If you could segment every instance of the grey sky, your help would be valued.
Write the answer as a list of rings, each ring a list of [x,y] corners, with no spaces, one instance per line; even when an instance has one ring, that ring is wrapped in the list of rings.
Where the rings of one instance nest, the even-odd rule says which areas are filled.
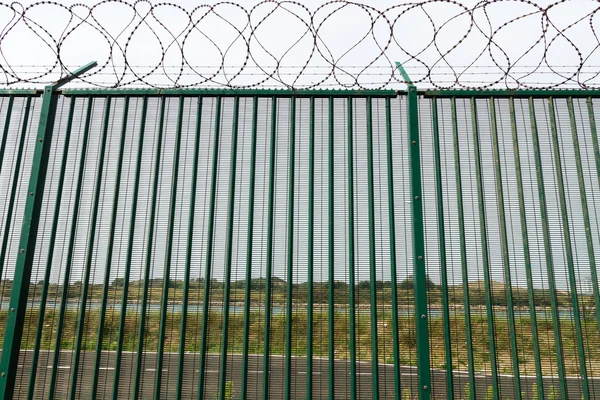
[[[264,79],[257,65],[270,66],[280,59],[283,83],[302,87],[323,78],[325,59],[314,56],[305,75],[294,81],[312,46],[313,38],[294,17],[280,10],[281,15],[270,17],[251,42],[251,68],[230,84],[251,85]],[[325,22],[319,32],[339,65],[364,68],[375,56],[376,62],[359,81],[369,88],[382,85],[390,74],[390,61],[405,61],[407,56],[393,40],[383,57],[377,58],[377,45],[372,37],[350,52],[345,53],[371,25],[363,9],[352,5]],[[392,100],[395,215],[399,281],[412,274],[412,258],[405,104],[403,99]],[[334,101],[334,200],[336,280],[348,280],[347,183],[347,128],[345,99]],[[470,281],[482,280],[482,259],[469,106],[459,102],[459,128]],[[306,281],[307,264],[308,100],[298,99],[297,112],[294,238],[294,281]],[[503,184],[507,217],[511,272],[515,285],[525,286],[523,255],[508,106],[506,100],[497,103],[501,143]],[[373,102],[377,279],[390,280],[389,260],[390,256],[384,103],[378,100]],[[250,139],[251,99],[241,99],[233,241],[233,280],[245,278]],[[206,236],[214,124],[214,99],[206,99],[202,109],[200,158],[192,260],[192,278],[204,276]],[[286,270],[289,144],[289,100],[281,100],[278,104],[275,203],[274,275],[284,278]],[[196,121],[196,98],[185,99],[171,279],[183,279],[194,130]],[[535,285],[547,286],[530,132],[527,104],[516,104]],[[327,104],[317,100],[315,174],[315,280],[327,280],[327,149]],[[355,101],[355,183],[357,280],[368,280],[369,269],[366,166],[366,106],[364,100]],[[141,106],[140,99],[131,99],[127,125],[126,148],[110,281],[123,275]],[[94,283],[103,280],[123,104],[119,98],[112,106],[92,274]],[[156,220],[155,247],[152,254],[152,278],[163,274],[177,114],[177,98],[167,102]],[[150,100],[147,118],[131,280],[141,279],[144,265],[158,119],[158,101]],[[461,280],[452,135],[448,102],[440,102],[444,191],[450,282],[458,285]],[[96,99],[94,104],[84,179],[71,282],[82,280],[105,99]],[[560,102],[558,109],[573,245],[577,255],[575,262],[582,279],[590,275],[569,123],[565,104]],[[492,280],[503,281],[499,226],[487,102],[479,106],[486,216]],[[258,143],[253,271],[255,277],[264,276],[270,103],[261,99]],[[61,207],[61,220],[54,258],[52,280],[62,280],[80,155],[86,100],[77,99],[67,174]],[[223,280],[231,143],[232,100],[223,101],[215,229],[214,277]],[[437,283],[440,279],[431,136],[430,100],[421,100],[421,119],[428,272]],[[557,284],[565,289],[567,281],[552,156],[544,104],[539,106],[538,113],[551,225]],[[1,60],[26,73],[53,62],[54,56],[20,23],[3,38]],[[394,38],[411,51],[427,48],[420,58],[430,66],[439,61],[439,51],[427,45],[431,38],[431,26],[422,10],[414,10],[394,25]],[[108,57],[106,40],[86,27],[64,41],[61,54],[66,65],[77,66],[96,59],[102,66]],[[585,103],[576,102],[581,140],[595,252],[600,248],[595,195],[598,190]],[[159,43],[149,30],[139,30],[130,39],[127,57],[132,69],[127,72],[124,82],[132,78],[131,71],[148,71],[160,61]],[[457,68],[475,61],[487,75],[475,74],[466,79],[493,80],[490,57],[485,51],[484,35],[475,32],[446,59]],[[540,27],[526,19],[500,31],[497,38],[513,62],[538,39]],[[217,71],[221,62],[218,53],[198,31],[192,31],[183,50],[188,63],[203,74]],[[548,28],[548,35],[588,14],[594,2],[570,1],[550,13],[555,26]],[[37,6],[30,16],[57,38],[67,25],[64,12],[55,6]],[[235,38],[235,30],[213,15],[202,23],[202,31],[225,51]],[[126,6],[112,3],[100,7],[95,15],[108,32],[120,32],[130,19],[116,11]],[[567,31],[583,54],[590,54],[585,72],[598,65],[587,22]],[[147,81],[159,85],[172,85],[168,77],[177,76],[182,54],[173,45],[165,53],[164,66],[169,76],[158,71]],[[449,23],[439,34],[436,41],[442,53],[456,43],[467,27],[463,16]],[[235,41],[225,57],[226,68],[213,79],[222,84],[238,70],[247,53]],[[558,39],[546,57],[557,67],[579,63],[565,39]],[[159,21],[174,32],[186,31],[184,14],[173,7],[156,10]],[[529,10],[524,4],[491,5],[508,11],[489,14],[493,27]],[[13,112],[8,148],[16,149],[24,107],[19,99]],[[426,7],[438,27],[459,7],[437,2]],[[54,146],[63,146],[68,100],[60,103]],[[34,101],[27,146],[31,146],[41,103]],[[537,46],[520,63],[527,68],[538,63],[541,52]],[[173,40],[164,28],[149,22],[166,48]],[[413,61],[404,64],[414,80],[423,76],[423,68]],[[3,166],[0,176],[2,187],[9,187],[14,170]],[[389,39],[389,29],[384,23],[375,25],[375,38]],[[93,82],[114,84],[114,73],[94,75]],[[240,10],[227,11],[227,17],[234,25],[245,18]],[[58,169],[52,169],[48,191],[54,199]],[[262,4],[251,14],[258,21],[273,5]],[[434,76],[441,82],[448,78],[449,69],[441,64]],[[558,77],[538,72],[529,79],[540,82]],[[132,28],[127,28],[117,39],[123,49]],[[29,170],[31,152],[25,152],[23,171]],[[198,76],[182,75],[180,84],[189,83]],[[385,13],[392,21],[403,7]],[[123,58],[115,51],[115,64],[123,68]],[[393,3],[381,1],[375,6],[382,11]],[[44,265],[39,264],[33,279],[40,279]],[[11,17],[0,11],[0,27]],[[4,124],[6,108],[0,105],[0,123]],[[301,37],[301,41],[284,57],[285,51]],[[311,11],[319,7],[317,2],[305,4]],[[308,15],[301,7],[290,5],[298,13]],[[283,85],[270,79],[261,85]],[[16,215],[22,215],[23,202],[19,202]],[[487,21],[482,13],[476,14],[478,22]],[[19,238],[13,234],[10,243],[13,248]],[[386,86],[403,89],[399,81]],[[42,229],[49,230],[51,213]],[[10,261],[4,274],[13,274]],[[326,16],[329,5],[316,14]],[[40,242],[45,255],[48,242]],[[330,77],[323,85],[336,84]],[[189,10],[189,3],[178,2]],[[0,201],[6,206],[6,195]]]
[[[510,64],[512,73],[502,85],[516,86],[516,79],[526,84],[549,85],[564,81],[583,61],[583,68],[575,79],[590,85],[597,84],[596,67],[600,62],[592,28],[596,26],[595,10],[598,2],[587,0],[570,0],[552,7],[545,15],[534,5],[518,2],[496,2],[475,9],[472,15],[464,12],[480,2],[464,1],[460,5],[438,1],[414,8],[409,2],[378,1],[369,4],[372,8],[315,1],[302,2],[305,7],[287,3],[270,14],[276,8],[274,3],[243,2],[244,9],[222,3],[206,15],[208,8],[198,3],[179,0],[174,2],[180,7],[162,5],[151,10],[148,3],[138,2],[135,9],[123,3],[107,2],[93,8],[92,18],[88,17],[89,9],[81,6],[73,7],[73,19],[67,10],[55,5],[37,5],[27,10],[27,22],[16,19],[4,2],[0,4],[0,27],[7,27],[2,32],[0,64],[13,66],[16,75],[32,78],[54,65],[58,46],[62,63],[73,69],[96,59],[100,66],[89,82],[110,86],[118,83],[139,86],[136,76],[143,77],[146,83],[163,86],[196,84],[210,78],[205,86],[236,86],[259,85],[263,87],[305,87],[320,83],[321,87],[352,85],[359,74],[358,83],[365,87],[402,86],[398,76],[389,82],[395,60],[402,62],[414,81],[424,78],[428,67],[432,69],[432,79],[421,83],[422,87],[453,85],[456,73],[464,86],[478,86],[500,79]],[[57,65],[49,76],[33,80],[40,83],[57,78],[61,72]],[[335,75],[327,78],[332,63],[336,64]],[[554,2],[547,0],[535,3],[542,8]],[[96,1],[86,0],[83,4],[94,5]],[[275,73],[274,77],[264,81],[266,75]],[[412,60],[408,53],[416,55],[418,60]],[[313,27],[308,29],[312,13]],[[249,49],[240,35],[248,42]]]

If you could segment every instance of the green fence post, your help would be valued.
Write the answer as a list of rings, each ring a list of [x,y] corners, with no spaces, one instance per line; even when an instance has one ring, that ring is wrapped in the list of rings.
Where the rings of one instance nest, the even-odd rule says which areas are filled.
[[[460,248],[461,272],[463,291],[464,316],[465,320],[465,329],[467,352],[467,356],[469,395],[464,397],[475,400],[476,394],[472,329],[471,318],[471,307],[469,290],[467,258],[463,196],[461,164],[460,157],[461,153],[457,119],[456,98],[452,97],[451,103],[452,130],[455,173],[457,210]]]
[[[296,97],[291,97],[290,102],[289,153],[289,176],[288,180],[289,184],[288,193],[288,221],[287,226],[288,230],[287,237],[288,241],[287,246],[287,275],[286,298],[286,327],[285,378],[285,398],[288,400],[291,398],[292,360],[292,312],[293,314],[292,299],[294,242],[293,238],[294,230],[294,188],[295,168],[296,106]]]
[[[15,158],[9,161],[14,165],[14,173],[10,187],[10,194],[8,197],[8,204],[4,206],[6,207],[6,217],[4,223],[4,231],[2,243],[0,247],[0,277],[2,276],[3,268],[5,263],[9,242],[10,233],[12,226],[13,213],[19,185],[19,179],[22,160],[27,136],[27,132],[30,121],[30,115],[32,96],[27,96],[24,108],[23,115],[20,122],[21,126],[21,132],[18,143],[18,147]],[[8,122],[10,115],[6,117]],[[4,159],[0,158],[0,162]]]
[[[119,382],[123,350],[123,346],[126,327],[127,303],[129,289],[132,259],[134,244],[135,226],[137,211],[138,195],[140,184],[145,129],[147,112],[148,98],[144,97],[141,101],[142,105],[140,120],[134,180],[131,200],[129,226],[127,241],[127,245],[123,286],[122,291],[121,304],[115,361],[115,365],[112,394],[112,399],[117,400],[119,391]]]
[[[224,289],[222,334],[221,355],[220,364],[219,399],[224,400],[227,389],[227,353],[228,342],[231,288],[231,272],[232,268],[234,224],[236,171],[237,155],[239,104],[240,97],[235,96],[234,101],[233,119],[230,167],[230,176],[228,206],[227,231],[226,246],[225,275]]]
[[[496,113],[495,99],[492,96],[489,100],[491,122],[492,138],[494,165],[496,180],[496,191],[498,206],[498,212],[500,227],[500,239],[502,250],[502,256],[504,271],[505,291],[507,302],[507,309],[509,328],[511,353],[512,359],[515,389],[515,398],[520,400],[522,398],[519,365],[518,349],[517,345],[513,297],[512,282],[510,267],[509,242],[507,229],[507,219],[505,211],[505,206],[502,176],[501,158]]]
[[[335,311],[334,306],[334,243],[334,183],[335,179],[334,172],[334,114],[333,109],[334,105],[334,101],[333,97],[329,97],[328,102],[328,199],[328,314],[328,373],[329,399],[335,399],[335,346],[334,315]]]
[[[600,151],[598,143],[598,138],[592,98],[590,96],[586,101],[592,142],[598,182],[600,185]],[[596,312],[596,318],[599,331],[600,333],[600,292],[596,264],[595,262],[590,265],[590,272],[592,281],[594,301]]]
[[[443,310],[446,365],[447,395],[447,399],[454,400],[454,391],[451,340],[449,303],[446,242],[444,218],[443,193],[443,187],[439,130],[437,99],[434,97],[432,100],[432,119],[433,129],[434,151],[435,156],[437,208],[439,242],[442,294],[442,302]]]
[[[482,164],[480,151],[479,128],[477,113],[476,98],[471,98],[470,102],[471,108],[471,117],[473,136],[473,141],[475,165],[477,185],[477,193],[479,216],[479,223],[481,242],[482,265],[484,274],[484,282],[486,303],[490,358],[493,399],[499,399],[500,393],[497,369],[497,355],[495,339],[496,330],[494,320],[490,266],[487,231],[488,232],[484,194]],[[474,383],[471,390],[475,390]],[[469,290],[467,282],[466,290]]]
[[[54,344],[50,383],[49,391],[49,398],[54,398],[55,391],[57,382],[58,370],[62,345],[62,340],[66,310],[68,300],[69,284],[70,277],[73,264],[75,242],[80,206],[84,172],[86,160],[93,103],[93,99],[90,96],[87,101],[81,146],[81,153],[79,156],[79,163],[77,167],[77,181],[71,217],[71,223],[69,231],[68,248],[65,262],[64,263],[64,274],[62,286],[62,291],[59,309],[58,322],[56,330],[56,339]]]
[[[36,336],[32,359],[32,366],[29,381],[29,389],[27,397],[28,400],[34,400],[35,385],[43,328],[48,292],[53,257],[55,246],[49,246],[44,277],[44,282],[40,299],[40,305],[36,332]],[[57,194],[54,211],[50,236],[50,243],[54,242],[56,238],[59,222],[60,207],[62,196],[69,150],[70,137],[72,126],[75,99],[71,99],[69,106],[68,117],[62,154],[61,167],[57,187]]]
[[[183,375],[186,339],[187,319],[190,286],[189,287],[192,258],[192,248],[194,236],[194,228],[197,186],[198,176],[198,167],[200,143],[201,114],[202,112],[202,97],[197,97],[195,133],[194,138],[194,156],[193,160],[190,193],[186,251],[186,255],[183,290],[180,332],[180,342],[178,360],[178,367],[176,397],[178,399],[182,398]]]
[[[206,358],[208,346],[208,329],[210,305],[210,284],[213,259],[214,234],[217,181],[218,177],[219,149],[221,118],[222,98],[217,96],[216,100],[213,138],[214,142],[213,147],[211,178],[211,184],[208,224],[208,230],[206,254],[205,277],[203,295],[202,325],[201,332],[202,331],[199,367],[198,392],[197,396],[198,400],[202,400],[204,395],[206,368]]]
[[[580,310],[577,288],[577,278],[575,270],[576,266],[574,261],[568,209],[571,205],[567,203],[567,194],[565,189],[564,174],[562,167],[560,139],[559,138],[559,129],[555,109],[554,99],[549,97],[549,109],[556,175],[558,186],[559,203],[561,212],[564,241],[567,263],[568,273],[575,326],[576,337],[583,396],[584,400],[589,400],[590,397],[583,334],[580,314]],[[572,98],[568,98],[567,102],[570,118],[572,135],[575,139],[577,135],[572,102]]]
[[[0,145],[0,161],[4,159],[4,155],[6,147],[11,121],[12,112],[14,101],[15,96],[10,96],[6,108],[6,114],[5,121],[2,138]],[[2,162],[0,162],[0,172],[2,168]],[[4,106],[4,101],[1,105]]]
[[[400,400],[401,396],[400,352],[399,347],[398,309],[397,276],[396,236],[395,231],[395,220],[394,193],[392,141],[391,102],[390,98],[385,98],[386,120],[386,133],[388,188],[389,229],[390,235],[390,264],[391,284],[392,306],[392,318],[393,340],[394,372],[394,383],[395,399]]]
[[[151,197],[151,202],[149,218],[146,241],[144,266],[143,269],[143,281],[142,298],[140,308],[140,313],[135,360],[134,380],[133,389],[133,398],[136,400],[140,398],[142,376],[144,349],[144,340],[146,336],[146,325],[149,285],[152,263],[153,250],[155,235],[156,212],[159,187],[161,158],[163,141],[166,98],[163,97],[160,103],[158,128],[154,158],[154,166],[152,185],[149,193]],[[161,371],[156,372],[161,374]]]
[[[377,304],[376,300],[377,296],[376,289],[376,253],[374,195],[373,149],[372,124],[372,102],[370,97],[366,98],[367,105],[366,109],[367,125],[367,159],[368,205],[369,227],[369,265],[370,287],[370,305],[371,327],[371,345],[373,400],[379,400],[378,343],[377,322]]]
[[[277,97],[272,97],[269,154],[268,203],[267,242],[266,255],[267,256],[266,265],[266,283],[265,302],[264,343],[263,366],[263,399],[268,400],[269,382],[269,367],[270,345],[271,323],[271,298],[273,259],[273,239],[275,188],[275,157],[277,133]]]
[[[121,134],[117,167],[114,188],[114,193],[111,214],[110,227],[107,250],[103,289],[102,290],[102,299],[98,326],[93,378],[91,398],[96,398],[97,394],[99,377],[100,365],[102,353],[103,338],[111,274],[113,247],[114,249],[115,234],[117,219],[123,161],[127,131],[127,122],[129,106],[129,97],[125,97],[124,101],[121,130]]]
[[[354,153],[353,142],[354,138],[353,129],[353,110],[352,97],[348,97],[347,102],[347,133],[348,137],[347,141],[348,201],[348,240],[349,244],[348,253],[349,284],[350,334],[350,395],[352,400],[356,400],[356,372],[356,301],[355,297],[356,293],[355,284],[355,236],[354,229],[355,225],[354,210]],[[333,132],[333,111],[330,112],[330,132]],[[333,140],[331,137],[330,142],[330,152],[334,141]],[[334,206],[331,194],[330,204],[330,208]],[[331,394],[330,398],[333,398],[333,389],[331,389]],[[333,101],[331,101],[330,110],[332,110]],[[332,242],[332,238],[330,241],[330,252],[331,250]],[[330,179],[333,180],[332,175],[330,171]],[[330,186],[332,185],[333,181],[331,181]]]
[[[6,324],[2,354],[0,361],[0,399],[9,399],[13,397],[15,383],[26,309],[37,236],[40,215],[45,184],[48,161],[50,152],[58,96],[55,91],[60,87],[96,66],[96,62],[92,62],[78,69],[68,76],[51,85],[44,88],[36,145],[34,151],[28,187],[28,194],[25,206],[23,220],[19,242],[19,253],[17,257]]]
[[[181,148],[184,104],[184,96],[179,97],[175,146],[173,160],[173,170],[171,180],[171,192],[167,237],[164,266],[162,295],[160,311],[159,336],[157,361],[156,365],[155,388],[154,398],[159,400],[160,396],[164,356],[164,350],[166,338],[167,311],[169,307],[168,296],[171,266],[173,250],[174,227],[176,218],[177,196],[179,168]]]
[[[250,164],[250,178],[249,187],[247,244],[246,259],[245,293],[244,300],[244,324],[242,360],[242,378],[241,399],[245,400],[247,398],[248,386],[248,360],[250,333],[251,290],[253,245],[254,215],[256,176],[256,156],[257,138],[258,116],[258,97],[254,96],[252,110],[252,134]]]
[[[557,359],[557,370],[561,399],[565,400],[567,397],[567,393],[563,352],[561,325],[558,312],[557,292],[556,288],[552,245],[550,239],[551,235],[548,217],[548,208],[546,198],[546,193],[542,159],[537,124],[534,99],[530,96],[529,101],[529,107],[533,149],[535,162],[537,186],[538,192],[540,212],[544,244],[544,252],[548,283],[555,343],[555,348]]]
[[[309,176],[308,199],[308,286],[307,301],[308,305],[307,318],[308,327],[307,344],[307,365],[306,369],[307,377],[307,385],[306,389],[307,395],[307,400],[312,399],[313,351],[313,327],[314,323],[313,318],[313,304],[314,296],[313,292],[314,286],[314,172],[315,118],[315,98],[310,96],[309,135]]]
[[[429,344],[427,313],[426,273],[424,235],[424,226],[422,200],[421,165],[420,155],[419,136],[418,96],[416,87],[412,83],[400,63],[395,63],[408,86],[408,123],[410,147],[410,169],[412,217],[414,270],[414,288],[417,346],[417,359],[419,390],[419,399],[431,399],[431,388]]]
[[[519,147],[519,140],[516,122],[514,98],[510,98],[509,101],[513,147],[515,167],[515,173],[518,190],[519,211],[523,245],[524,259],[526,274],[528,293],[528,302],[530,310],[530,317],[531,321],[533,349],[535,361],[538,400],[544,399],[544,392],[543,375],[540,355],[538,329],[534,291],[534,283],[532,273],[532,266],[527,225],[525,198]]]
[[[73,400],[76,398],[78,389],[77,384],[81,353],[83,345],[84,327],[86,320],[86,314],[90,281],[90,276],[92,272],[93,252],[97,228],[98,212],[102,187],[102,180],[108,133],[108,128],[110,121],[111,97],[107,97],[105,104],[104,119],[102,137],[99,152],[98,159],[96,163],[97,168],[95,185],[93,207],[90,221],[90,225],[85,262],[83,285],[80,301],[76,340],[74,354],[74,358],[71,370],[71,384],[69,398]],[[83,173],[79,179],[83,181]],[[73,223],[75,227],[77,223],[75,219]],[[85,168],[83,162],[81,167]],[[86,152],[85,147],[82,151]]]

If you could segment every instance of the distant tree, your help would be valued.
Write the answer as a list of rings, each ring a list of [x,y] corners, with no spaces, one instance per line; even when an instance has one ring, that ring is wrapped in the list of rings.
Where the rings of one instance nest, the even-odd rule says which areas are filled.
[[[376,290],[382,290],[386,288],[389,288],[391,284],[390,283],[389,281],[382,281],[378,280],[375,282],[375,286]],[[371,281],[360,281],[358,285],[358,289],[361,290],[370,290],[371,286]]]
[[[593,295],[582,295],[580,299],[583,317],[584,321],[588,322],[593,321],[595,316],[596,308],[595,300]]]
[[[235,290],[245,289],[245,279],[242,280],[239,280],[231,283],[231,288]]]
[[[406,290],[413,290],[414,288],[414,280],[413,276],[409,276],[409,277],[400,282],[400,283],[398,286],[399,289]]]
[[[399,283],[398,287],[399,289],[406,290],[414,290],[414,277],[411,275],[404,280]],[[429,290],[437,288],[437,286],[429,276],[430,275],[426,275],[426,286],[427,290]]]
[[[181,280],[169,280],[168,283],[168,287],[176,289],[183,288],[183,281]]]
[[[112,286],[117,287],[123,287],[124,285],[124,278],[115,278],[112,283]]]

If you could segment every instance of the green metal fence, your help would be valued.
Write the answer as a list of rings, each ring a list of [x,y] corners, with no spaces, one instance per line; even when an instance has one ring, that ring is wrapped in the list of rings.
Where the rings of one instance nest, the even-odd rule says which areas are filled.
[[[597,274],[595,263],[599,242],[597,201],[600,167],[595,117],[598,112],[597,92],[487,91],[426,92],[420,109],[422,141],[428,144],[423,149],[424,196],[428,272],[433,281],[428,290],[432,374],[455,377],[445,382],[445,389],[457,398],[600,398],[598,375],[600,318]]]
[[[596,91],[418,91],[410,84],[407,91],[116,90],[8,91],[0,92],[0,171],[1,193],[0,304],[4,342],[0,367],[0,398],[183,398],[187,399],[322,398],[590,399],[600,397],[600,300],[595,262],[600,240],[596,199],[600,186],[600,155],[595,120],[600,108]]]

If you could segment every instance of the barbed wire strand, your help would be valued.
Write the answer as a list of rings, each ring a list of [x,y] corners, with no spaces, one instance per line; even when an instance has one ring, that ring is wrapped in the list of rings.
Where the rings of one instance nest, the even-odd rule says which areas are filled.
[[[600,87],[600,45],[595,26],[600,3],[590,0],[557,0],[543,6],[529,0],[482,0],[471,6],[452,0],[428,0],[402,3],[380,10],[368,4],[342,0],[328,1],[312,10],[299,2],[264,0],[248,8],[239,3],[227,1],[188,8],[170,2],[102,0],[92,5],[80,4],[64,5],[54,1],[41,1],[25,6],[18,2],[0,3],[0,85],[7,87],[48,84],[78,68],[72,61],[81,53],[94,55],[100,65],[77,80],[80,85],[111,88],[128,87],[180,88],[195,87],[249,88],[268,87],[303,89],[326,87],[377,89],[401,86],[405,82],[395,68],[395,61],[401,62],[409,72],[413,83],[436,89],[539,88],[575,87],[585,89]],[[361,16],[352,22],[360,33],[354,40],[331,34],[332,26],[349,11]],[[35,39],[35,46],[55,58],[49,62],[40,55],[40,64],[31,63],[28,44]],[[214,55],[215,60],[200,66],[193,58],[200,50]],[[154,63],[139,54],[141,38],[146,48],[160,54]],[[409,36],[401,30],[419,19],[423,32]],[[107,7],[128,23],[117,29],[106,12]],[[262,28],[280,21],[282,15],[291,22],[280,28]],[[173,15],[183,16],[176,30],[169,26]],[[225,41],[220,33],[230,31],[230,38]],[[291,43],[281,50],[280,40]],[[567,17],[560,7],[570,7]],[[92,46],[98,39],[106,46]],[[524,34],[521,30],[525,22],[528,29]],[[223,27],[214,29],[217,22]]]

